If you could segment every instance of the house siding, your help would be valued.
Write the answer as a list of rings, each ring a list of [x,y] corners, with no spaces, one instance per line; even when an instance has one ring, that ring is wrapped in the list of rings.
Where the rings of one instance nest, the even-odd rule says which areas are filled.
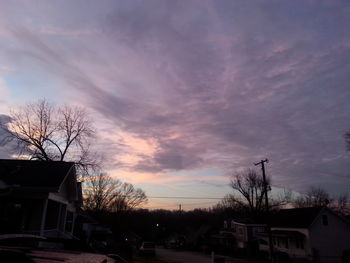
[[[287,253],[291,258],[305,258],[311,260],[312,258],[312,253],[310,245],[309,236],[310,236],[309,231],[308,229],[304,228],[288,228],[275,227],[271,228],[272,231],[276,230],[281,231],[294,231],[299,232],[305,236],[304,238],[299,238],[299,243],[303,242],[302,243],[302,247],[300,247],[301,243],[298,248],[297,245],[297,241],[295,237],[289,236],[288,239],[288,248],[286,248],[282,246],[276,246],[274,243],[274,247],[278,249],[279,251]]]
[[[258,250],[258,234],[265,231],[265,225],[261,224],[250,224],[236,223],[235,221],[231,221],[231,232],[234,237],[236,241],[236,247],[242,249],[248,249]]]
[[[324,209],[318,216],[310,227],[310,244],[314,257],[314,262],[327,263],[342,263],[342,255],[344,250],[350,250],[350,225],[345,222],[337,216]],[[327,216],[328,225],[324,225],[323,222],[322,216]]]

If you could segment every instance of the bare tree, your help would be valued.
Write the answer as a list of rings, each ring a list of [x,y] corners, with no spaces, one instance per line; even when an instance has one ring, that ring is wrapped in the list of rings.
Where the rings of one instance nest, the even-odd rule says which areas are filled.
[[[113,202],[111,203],[110,210],[116,212],[123,212],[131,210],[138,207],[147,202],[147,198],[146,195],[143,190],[139,188],[135,188],[132,184],[128,183],[124,183],[119,190],[117,195],[114,198]]]
[[[146,195],[142,189],[136,188],[130,183],[123,183],[119,180],[111,177],[103,173],[97,173],[96,175],[88,176],[84,178],[84,209],[96,212],[102,211],[121,212],[129,211],[141,206],[143,204],[147,202],[147,198]]]
[[[0,127],[7,133],[3,143],[14,141],[18,145],[19,154],[23,156],[27,155],[30,159],[34,159],[46,161],[51,161],[55,160],[62,161],[72,161],[81,166],[88,166],[94,164],[94,158],[91,158],[89,149],[91,140],[94,134],[94,129],[92,123],[84,109],[77,107],[73,107],[65,106],[60,108],[56,108],[44,99],[35,103],[29,104],[12,111],[10,115],[10,122],[4,122],[0,123]]]
[[[251,215],[251,212],[248,207],[246,203],[243,199],[239,197],[235,194],[226,194],[221,200],[221,201],[214,205],[212,208],[217,211],[223,211],[228,214],[236,213],[241,215],[242,216],[247,214]]]
[[[334,211],[340,214],[349,214],[350,211],[347,194],[341,194],[337,197],[333,197],[324,189],[320,187],[310,187],[306,192],[306,193],[299,196],[295,199],[293,203],[295,207],[299,208],[306,207],[317,207],[326,206],[330,208]]]
[[[335,200],[334,204],[332,206],[333,209],[337,212],[342,215],[347,215],[350,213],[350,209],[348,201],[348,195],[346,194],[340,194]]]
[[[298,196],[294,201],[294,206],[299,208],[304,207],[312,207],[327,206],[333,201],[328,192],[325,190],[319,187],[310,187],[305,194]]]
[[[255,216],[265,211],[265,202],[264,195],[265,193],[263,180],[262,176],[258,174],[255,170],[248,169],[240,173],[235,174],[232,178],[230,184],[231,188],[236,192],[233,194],[228,195],[222,200],[221,205],[224,206],[229,206],[233,208],[242,210],[243,209],[247,210],[251,215]],[[291,197],[291,192],[285,190],[283,194],[282,193],[278,195],[273,198],[270,195],[269,200],[269,204],[270,208],[277,208],[288,203]],[[271,191],[270,181],[267,177],[267,185],[268,183],[267,191]]]
[[[240,198],[234,198],[234,195],[231,195],[232,201],[235,202],[241,206],[247,206],[250,211],[254,214],[264,211],[264,186],[262,177],[257,174],[255,170],[249,169],[239,173],[235,174],[231,180],[230,185],[233,190],[237,191],[241,195]]]
[[[83,186],[84,208],[88,210],[95,211],[99,211],[108,210],[114,200],[116,191],[122,186],[122,182],[116,179],[113,179],[109,176],[103,173],[96,173],[98,174],[86,176],[84,179]]]
[[[346,132],[345,135],[344,135],[347,147],[347,150],[350,151],[350,131],[348,132]]]

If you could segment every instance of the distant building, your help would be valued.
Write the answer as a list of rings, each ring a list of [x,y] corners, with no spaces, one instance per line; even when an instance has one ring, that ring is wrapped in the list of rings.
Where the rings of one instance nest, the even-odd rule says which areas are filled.
[[[312,207],[310,208],[288,209],[281,210],[271,219],[271,228],[273,244],[275,255],[295,261],[306,261],[330,263],[337,263],[350,262],[350,222],[339,216],[330,210],[324,207]],[[268,241],[267,234],[262,234],[259,244],[260,251],[268,251]]]
[[[232,236],[233,238],[233,247],[239,249],[246,249],[252,252],[258,250],[258,246],[259,234],[266,232],[266,225],[264,224],[258,223],[251,219],[247,218],[239,218],[241,219],[228,220],[224,221],[224,228],[221,232],[221,234],[227,237]]]
[[[35,234],[48,237],[56,237],[71,238],[73,235],[75,218],[78,210],[82,203],[81,184],[77,182],[74,163],[50,161],[49,162],[24,160],[0,160],[0,233],[26,233]]]

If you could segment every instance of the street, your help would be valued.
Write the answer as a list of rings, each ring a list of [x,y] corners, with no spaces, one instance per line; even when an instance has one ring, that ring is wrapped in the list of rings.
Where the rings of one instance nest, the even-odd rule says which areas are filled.
[[[155,253],[157,253],[155,257],[135,257],[134,263],[211,263],[211,256],[207,255],[197,252],[181,251],[177,251],[169,249],[157,248]],[[225,263],[245,263],[252,262],[242,259],[236,259],[225,257]]]

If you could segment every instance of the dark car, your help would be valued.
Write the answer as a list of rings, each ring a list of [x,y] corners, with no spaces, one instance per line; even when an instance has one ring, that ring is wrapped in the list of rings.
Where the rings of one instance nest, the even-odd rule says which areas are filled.
[[[86,251],[73,250],[80,247],[76,245],[71,245],[74,243],[78,243],[71,240],[56,240],[58,239],[51,240],[40,236],[17,234],[9,234],[7,235],[0,235],[0,258],[2,263],[18,262],[29,263],[51,263],[58,262],[81,263],[114,263],[119,262],[126,263],[121,261],[117,261],[112,258],[102,254],[98,254]],[[70,246],[71,250],[66,248]]]
[[[142,255],[150,255],[154,256],[156,253],[155,247],[155,243],[153,242],[143,242],[139,249],[139,253]]]
[[[107,256],[115,260],[115,263],[128,263],[128,261],[122,257],[116,254],[108,254]]]

